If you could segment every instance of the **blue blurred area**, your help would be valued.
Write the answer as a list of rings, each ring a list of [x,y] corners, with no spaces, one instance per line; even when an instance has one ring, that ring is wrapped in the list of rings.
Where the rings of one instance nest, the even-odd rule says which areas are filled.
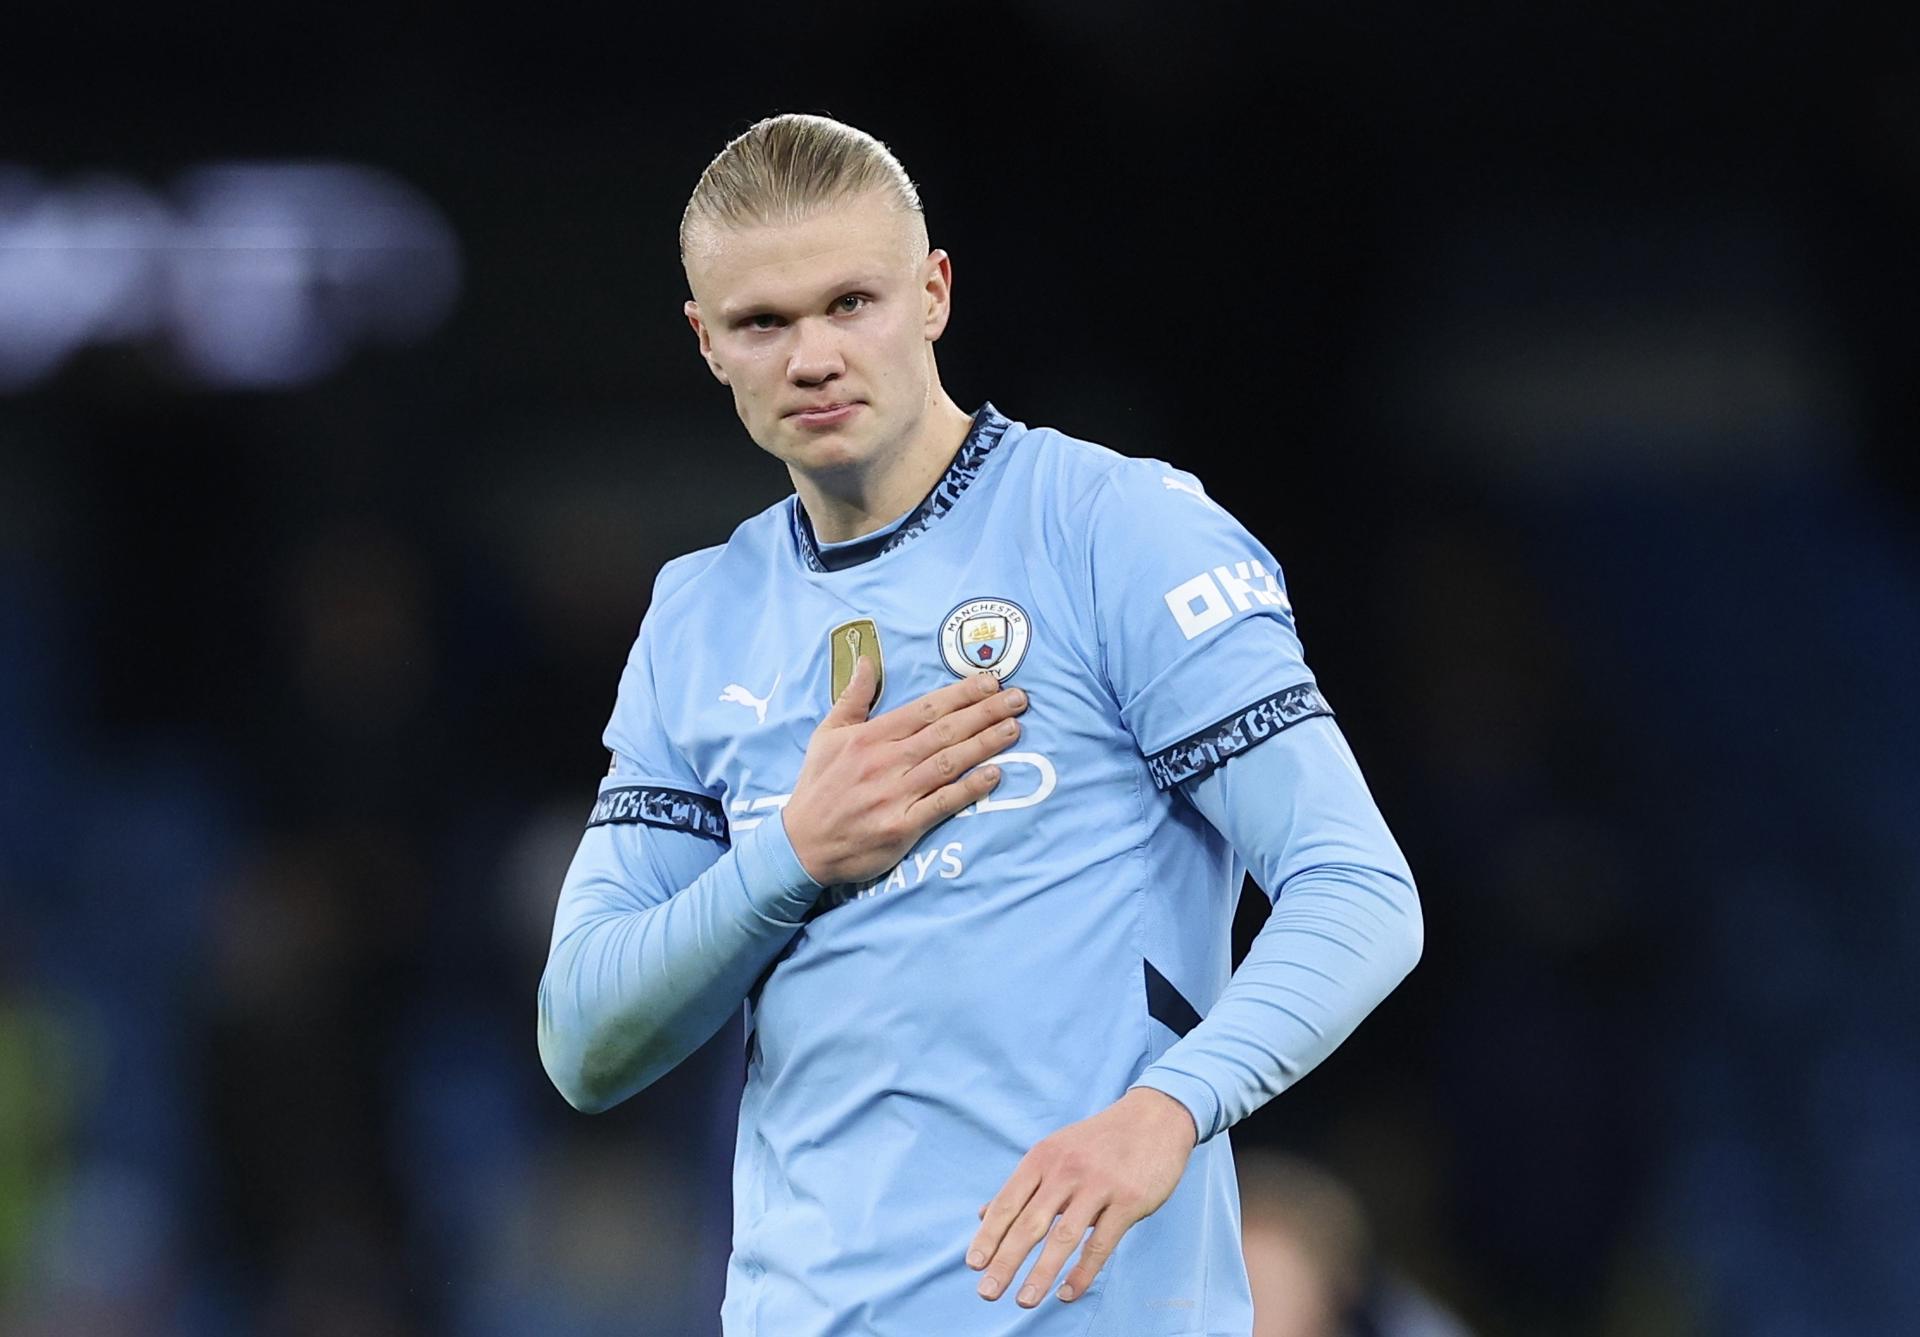
[[[1430,938],[1421,968],[1320,1072],[1233,1133],[1334,1166],[1364,1202],[1379,1260],[1485,1333],[1800,1335],[1920,1332],[1920,697],[1920,324],[1920,46],[1774,5],[1733,32],[1706,16],[1503,11],[1462,29],[1433,14],[1242,17],[1188,29],[1139,7],[1006,4],[978,32],[923,19],[842,32],[858,84],[795,63],[802,27],[728,36],[726,80],[637,78],[631,49],[562,32],[447,34],[397,25],[376,72],[355,29],[310,34],[296,64],[209,57],[245,21],[203,19],[89,36],[145,50],[118,112],[36,42],[8,151],[33,168],[0,178],[0,238],[79,201],[146,247],[219,163],[353,163],[433,225],[420,263],[323,264],[362,233],[218,270],[220,287],[168,308],[129,254],[64,257],[125,305],[60,311],[62,267],[13,244],[0,274],[72,339],[43,359],[18,301],[0,307],[20,381],[0,386],[0,1332],[173,1335],[713,1333],[726,1249],[738,1027],[632,1103],[590,1120],[563,1106],[533,1052],[533,999],[556,890],[605,759],[597,740],[655,569],[787,492],[692,354],[671,232],[696,172],[727,135],[767,110],[824,109],[875,129],[922,181],[935,241],[956,254],[956,319],[939,352],[957,397],[1193,468],[1285,560],[1308,651],[1421,882]],[[178,322],[212,310],[245,377],[221,379]],[[714,53],[716,33],[688,14],[661,19],[647,50]],[[324,353],[281,366],[246,331]],[[308,194],[300,227],[347,216]],[[927,50],[941,52],[940,100],[922,87]]]

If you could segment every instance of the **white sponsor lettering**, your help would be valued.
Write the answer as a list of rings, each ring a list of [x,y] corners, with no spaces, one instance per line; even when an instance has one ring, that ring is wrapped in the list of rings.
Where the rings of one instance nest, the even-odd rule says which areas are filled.
[[[1227,566],[1216,566],[1213,573],[1238,610],[1245,611],[1254,603],[1269,606],[1287,607],[1286,597],[1274,578],[1257,559],[1235,563],[1231,569]]]
[[[850,901],[870,899],[886,893],[920,886],[926,881],[937,860],[939,867],[935,876],[948,880],[959,877],[964,871],[964,845],[958,841],[950,841],[937,848],[921,853],[916,852],[884,874],[863,883],[831,888],[822,897],[832,906]]]
[[[933,848],[914,850],[889,870],[865,882],[829,888],[822,896],[822,904],[829,907],[920,886],[932,877],[950,881],[962,877],[966,870],[964,843],[952,840]],[[1047,757],[1034,751],[1000,754],[993,761],[1004,769],[1002,783],[993,793],[955,814],[966,818],[981,813],[1015,811],[1034,807],[1049,798],[1059,785],[1056,769]],[[736,834],[751,829],[788,804],[792,794],[732,797],[728,804],[730,830]]]
[[[1185,638],[1190,640],[1228,620],[1236,611],[1243,612],[1257,605],[1290,609],[1290,605],[1275,576],[1256,558],[1214,567],[1187,580],[1163,596]]]
[[[998,755],[992,761],[1002,769],[1002,784],[992,793],[957,813],[955,817],[966,817],[978,813],[1018,810],[1036,805],[1052,794],[1057,784],[1057,774],[1051,762],[1040,753],[1017,752]],[[1038,775],[1033,787],[1025,792],[1009,794],[1003,791],[1011,788],[1009,767],[1016,771],[1030,769]]]
[[[750,799],[742,798],[733,800],[729,810],[735,814],[763,813],[769,809],[778,810],[784,808],[792,794],[781,794]],[[765,816],[733,816],[728,823],[733,831],[742,831],[751,829],[765,820]]]
[[[1232,610],[1209,572],[1203,572],[1164,594],[1164,599],[1186,639],[1190,640],[1231,618]]]
[[[1020,810],[1037,805],[1052,795],[1058,784],[1057,771],[1048,757],[1036,752],[1012,752],[993,757],[993,763],[1002,767],[1003,779],[993,793],[956,813],[955,817],[967,817],[982,813]],[[753,797],[742,796],[729,800],[730,828],[736,832],[750,829],[765,820],[767,811],[783,809],[791,798],[791,793]],[[953,872],[941,872],[941,877],[959,876],[957,867]]]

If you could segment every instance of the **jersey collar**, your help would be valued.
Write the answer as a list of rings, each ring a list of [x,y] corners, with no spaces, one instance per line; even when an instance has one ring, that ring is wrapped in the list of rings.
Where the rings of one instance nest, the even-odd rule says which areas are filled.
[[[968,433],[940,480],[912,512],[896,525],[865,540],[835,546],[823,553],[797,494],[790,506],[794,542],[804,564],[815,572],[835,571],[860,564],[911,541],[954,505],[978,475],[989,453],[1001,440],[1012,423],[988,401],[975,413]]]

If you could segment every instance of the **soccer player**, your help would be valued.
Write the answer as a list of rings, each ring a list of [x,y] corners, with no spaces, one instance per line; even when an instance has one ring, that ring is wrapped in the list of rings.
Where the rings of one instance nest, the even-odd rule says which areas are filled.
[[[712,546],[661,568],[604,737],[613,761],[562,889],[539,1004],[539,1045],[548,1072],[571,1104],[595,1112],[627,1098],[692,1052],[744,1003],[747,1073],[734,1167],[735,1217],[722,1326],[731,1335],[1247,1334],[1252,1319],[1227,1129],[1317,1065],[1414,964],[1422,939],[1414,884],[1304,659],[1278,563],[1188,471],[1012,421],[989,403],[968,415],[942,388],[933,351],[951,314],[952,262],[929,242],[916,189],[883,144],[827,118],[784,115],[755,124],[712,160],[686,208],[679,234],[698,349],[755,443],[785,463],[796,492]],[[1276,902],[1242,966],[1229,977],[1229,923],[1247,869]]]

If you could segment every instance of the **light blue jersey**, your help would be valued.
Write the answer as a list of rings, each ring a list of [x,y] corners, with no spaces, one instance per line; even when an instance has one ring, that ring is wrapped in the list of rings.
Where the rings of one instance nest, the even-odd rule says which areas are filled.
[[[1223,1129],[1317,1061],[1412,963],[1400,945],[1384,965],[1371,945],[1404,932],[1412,889],[1304,660],[1277,561],[1185,471],[1009,421],[987,406],[941,482],[915,511],[873,536],[823,548],[794,497],[741,524],[726,544],[673,561],[661,571],[605,737],[614,759],[562,899],[541,1004],[542,1051],[564,1091],[590,1109],[621,1099],[683,1056],[746,999],[747,1070],[735,1164],[735,1226],[723,1320],[728,1334],[786,1337],[834,1334],[1246,1334],[1252,1325],[1231,1154]],[[933,829],[884,877],[821,891],[795,860],[780,820],[812,734],[829,707],[835,643],[876,637],[885,668],[875,715],[974,672],[1024,687],[1031,703],[992,795]],[[980,1300],[962,1257],[985,1204],[1036,1141],[1109,1105],[1135,1084],[1155,1085],[1188,1105],[1202,1138],[1172,1199],[1128,1234],[1085,1297],[1028,1311]],[[1299,884],[1292,947],[1261,941],[1266,1001],[1211,1017],[1229,981],[1229,929],[1248,862],[1271,893]],[[1340,972],[1367,974],[1362,1003],[1341,995]],[[1344,932],[1339,962],[1306,960]]]

